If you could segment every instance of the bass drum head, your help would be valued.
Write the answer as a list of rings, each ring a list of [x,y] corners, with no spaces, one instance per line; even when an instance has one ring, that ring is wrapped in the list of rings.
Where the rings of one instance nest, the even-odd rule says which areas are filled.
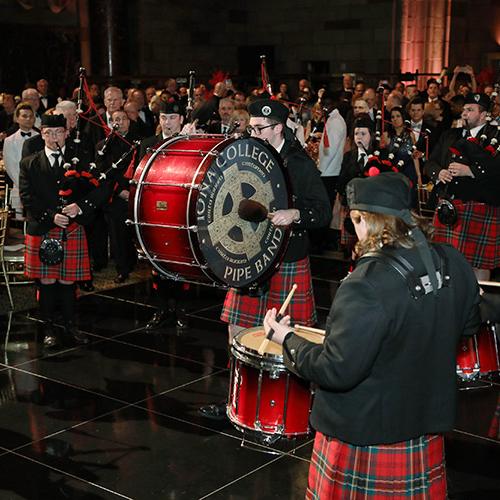
[[[202,178],[199,189],[191,191],[190,210],[188,224],[197,226],[197,231],[190,234],[193,250],[207,266],[216,280],[231,287],[242,288],[254,286],[264,282],[275,272],[281,261],[287,245],[290,229],[272,225],[268,218],[260,222],[250,222],[242,219],[238,214],[240,202],[245,199],[255,201],[261,204],[270,212],[291,207],[291,196],[287,174],[280,155],[263,141],[255,138],[241,138],[229,142],[225,141],[213,150],[210,163],[203,162]]]

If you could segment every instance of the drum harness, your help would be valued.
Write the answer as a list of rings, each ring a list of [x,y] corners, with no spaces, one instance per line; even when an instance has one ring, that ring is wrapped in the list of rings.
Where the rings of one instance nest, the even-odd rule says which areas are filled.
[[[431,282],[430,275],[417,276],[415,269],[407,259],[396,253],[396,249],[390,248],[384,248],[364,254],[362,258],[373,258],[390,267],[396,271],[403,279],[406,283],[413,298],[416,300],[434,291]],[[448,270],[448,260],[444,251],[439,245],[432,248],[438,253],[440,261],[439,267],[436,271],[436,276],[438,285],[438,289],[449,286],[450,280],[450,276]]]

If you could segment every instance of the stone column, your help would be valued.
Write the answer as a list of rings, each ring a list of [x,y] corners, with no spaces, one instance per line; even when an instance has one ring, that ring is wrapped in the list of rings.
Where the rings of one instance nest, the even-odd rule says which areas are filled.
[[[129,46],[127,38],[127,31],[128,21],[126,0],[88,0],[88,5],[90,21],[91,41],[92,65],[93,74],[110,78],[114,78],[119,76],[128,74],[129,70]]]
[[[413,72],[417,70],[421,73],[439,73],[443,67],[448,64],[450,15],[451,0],[435,0],[431,2],[420,0],[403,0],[402,5],[401,36],[401,72]],[[428,77],[423,77],[424,82]]]

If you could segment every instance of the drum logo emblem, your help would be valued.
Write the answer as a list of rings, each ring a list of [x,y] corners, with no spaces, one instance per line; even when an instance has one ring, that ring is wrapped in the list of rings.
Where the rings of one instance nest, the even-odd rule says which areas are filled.
[[[168,205],[167,201],[161,200],[157,200],[156,203],[156,210],[160,211],[164,211],[168,210]]]
[[[200,188],[196,205],[197,231],[200,249],[209,265],[211,271],[227,285],[235,287],[245,287],[257,282],[261,276],[274,267],[282,252],[282,248],[288,233],[282,228],[273,226],[268,219],[261,222],[250,222],[241,218],[238,214],[239,203],[244,199],[254,200],[266,207],[269,212],[288,207],[287,183],[280,163],[275,153],[261,141],[251,138],[236,140],[222,150],[207,170]]]

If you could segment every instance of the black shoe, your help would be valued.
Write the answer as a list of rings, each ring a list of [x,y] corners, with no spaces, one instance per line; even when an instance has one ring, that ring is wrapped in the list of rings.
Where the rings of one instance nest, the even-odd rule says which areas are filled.
[[[95,290],[92,280],[88,280],[90,281],[83,281],[79,282],[79,288],[83,291],[87,292],[91,292]]]
[[[212,404],[200,407],[198,411],[204,417],[216,420],[223,420],[227,419],[226,406],[226,402],[219,404]]]
[[[176,325],[176,316],[174,311],[165,310],[159,309],[161,310],[156,311],[150,321],[147,324],[145,329],[150,330],[156,329],[162,327],[172,327]]]
[[[129,275],[127,274],[119,274],[115,277],[114,282],[114,283],[119,284],[123,283],[127,280],[128,280]]]
[[[185,309],[181,309],[176,312],[176,316],[177,320],[176,321],[176,325],[178,329],[185,329],[189,328],[188,318],[187,317]]]
[[[64,327],[64,331],[66,338],[71,337],[77,344],[81,344],[84,345],[89,343],[90,341],[89,337],[85,333],[78,330],[73,324],[69,324]]]
[[[45,347],[48,348],[54,348],[59,346],[59,342],[56,335],[54,334],[45,334],[43,342]]]
[[[46,322],[43,327],[44,331],[44,336],[43,343],[46,348],[53,348],[58,347],[60,343],[53,326],[51,322]]]
[[[179,329],[185,329],[189,328],[189,324],[187,318],[185,317],[178,317],[176,323],[176,327]]]

